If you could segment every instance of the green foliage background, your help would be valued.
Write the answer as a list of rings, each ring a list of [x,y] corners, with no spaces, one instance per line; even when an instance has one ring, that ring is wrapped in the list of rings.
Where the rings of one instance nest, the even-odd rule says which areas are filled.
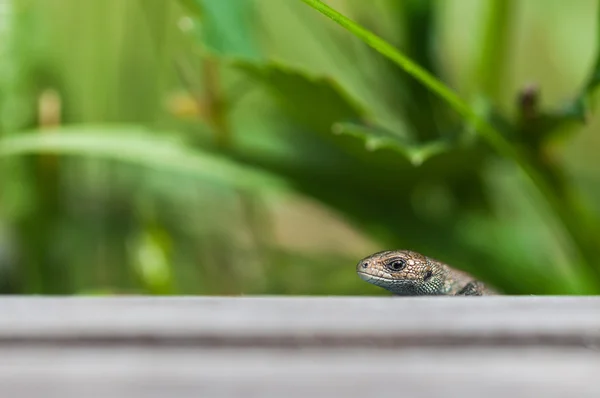
[[[470,272],[510,294],[595,294],[600,292],[600,167],[596,157],[600,145],[593,93],[600,80],[598,2],[547,0],[331,0],[324,2],[356,23],[343,27],[318,12],[322,3],[315,0],[185,0],[174,1],[68,0],[9,0],[0,2],[0,293],[42,294],[388,294],[358,279],[353,268],[359,259],[380,249],[411,248]],[[358,24],[394,47],[372,47],[361,39]],[[422,68],[416,71],[393,54],[406,58]],[[421,81],[428,71],[433,91]]]

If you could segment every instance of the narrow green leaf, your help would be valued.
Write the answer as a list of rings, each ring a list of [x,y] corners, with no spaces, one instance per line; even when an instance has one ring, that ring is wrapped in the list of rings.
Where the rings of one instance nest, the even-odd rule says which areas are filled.
[[[228,158],[207,152],[197,148],[192,149],[175,140],[136,126],[88,126],[84,125],[28,132],[0,139],[0,158],[38,154],[51,154],[98,158],[130,163],[167,171],[188,174],[217,183],[228,184],[243,188],[263,191],[289,189],[288,184],[285,180],[265,171],[240,164]]]

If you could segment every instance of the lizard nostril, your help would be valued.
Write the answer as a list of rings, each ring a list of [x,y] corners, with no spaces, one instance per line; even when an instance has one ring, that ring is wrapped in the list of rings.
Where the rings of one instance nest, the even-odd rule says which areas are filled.
[[[363,262],[362,264],[362,268],[367,268],[369,264],[367,263],[369,262]]]

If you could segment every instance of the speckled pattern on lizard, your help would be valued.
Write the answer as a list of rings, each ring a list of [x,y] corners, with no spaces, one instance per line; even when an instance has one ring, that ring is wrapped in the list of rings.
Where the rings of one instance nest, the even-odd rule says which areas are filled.
[[[465,272],[457,270],[437,260],[425,256],[417,252],[409,250],[396,250],[394,251],[382,251],[371,255],[358,262],[356,269],[359,276],[367,282],[385,289],[396,295],[407,296],[433,295],[472,296],[493,295],[497,294],[495,291]]]

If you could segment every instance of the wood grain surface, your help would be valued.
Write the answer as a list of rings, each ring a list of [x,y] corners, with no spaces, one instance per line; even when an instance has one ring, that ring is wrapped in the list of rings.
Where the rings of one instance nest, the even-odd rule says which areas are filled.
[[[493,297],[388,298],[354,297],[182,297],[166,298],[127,297],[111,298],[1,298],[0,306],[0,397],[285,397],[528,397],[600,397],[600,297]]]

